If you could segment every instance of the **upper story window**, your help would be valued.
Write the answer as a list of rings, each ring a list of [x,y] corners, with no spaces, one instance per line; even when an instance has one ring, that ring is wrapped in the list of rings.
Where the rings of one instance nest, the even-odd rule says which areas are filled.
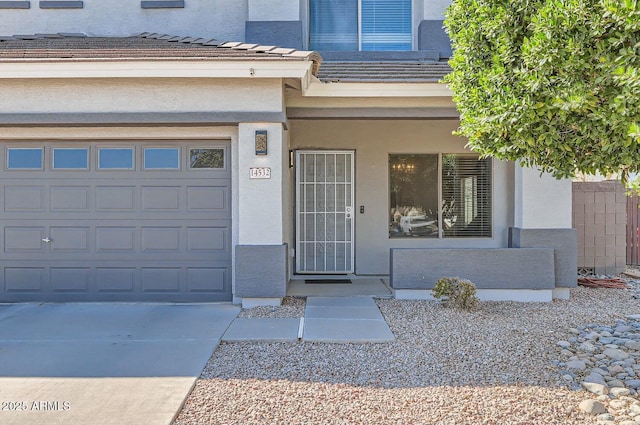
[[[412,0],[310,0],[310,26],[310,49],[320,51],[403,51],[412,50]]]

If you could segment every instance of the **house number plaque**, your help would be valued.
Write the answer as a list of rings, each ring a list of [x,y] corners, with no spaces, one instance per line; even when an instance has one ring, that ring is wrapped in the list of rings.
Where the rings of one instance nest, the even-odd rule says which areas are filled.
[[[270,179],[271,177],[271,169],[268,167],[257,167],[255,168],[250,168],[250,179]]]

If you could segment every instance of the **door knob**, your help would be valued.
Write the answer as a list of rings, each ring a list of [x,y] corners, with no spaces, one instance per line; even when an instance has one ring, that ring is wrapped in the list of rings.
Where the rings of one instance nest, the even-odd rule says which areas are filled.
[[[52,240],[48,238],[50,237],[45,237],[47,238],[43,238],[42,241],[46,243],[50,243],[51,241]]]

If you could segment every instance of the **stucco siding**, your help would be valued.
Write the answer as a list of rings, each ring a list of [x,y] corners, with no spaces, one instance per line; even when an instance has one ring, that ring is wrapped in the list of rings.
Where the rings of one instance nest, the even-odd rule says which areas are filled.
[[[100,0],[98,1],[85,1],[83,9],[63,10],[40,9],[34,1],[30,9],[18,10],[4,10],[0,17],[0,26],[3,35],[40,33],[77,32],[93,35],[125,36],[146,31],[178,35],[215,38],[225,41],[242,41],[248,10],[247,0],[230,0],[185,1],[185,8],[155,9],[142,9],[140,1]]]
[[[512,223],[513,212],[512,192],[513,164],[493,160],[493,238],[451,238],[447,239],[427,238],[389,238],[389,200],[388,157],[390,153],[459,153],[470,152],[464,149],[465,140],[451,135],[458,123],[454,120],[442,121],[399,121],[381,120],[377,121],[341,120],[292,120],[290,124],[292,149],[355,149],[356,198],[354,202],[356,274],[373,275],[389,273],[389,249],[395,248],[507,248],[508,228]],[[365,207],[364,214],[359,213],[361,205]],[[294,226],[292,213],[290,226]]]
[[[300,19],[300,4],[301,0],[248,0],[248,16],[250,21],[296,21]]]
[[[222,111],[226,112],[239,111],[282,111],[283,107],[281,79],[258,79],[252,80],[218,79],[214,81],[206,79],[126,79],[40,80],[23,79],[21,80],[0,80],[0,91],[4,97],[13,101],[0,103],[0,113],[26,113],[119,112],[163,112]]]
[[[451,4],[451,0],[430,0],[428,1],[424,1],[424,14],[423,19],[428,20],[440,20],[444,19],[444,15],[447,7]]]
[[[530,290],[553,289],[555,284],[554,267],[554,250],[550,248],[506,248],[504,249],[392,249],[390,255],[393,271],[391,278],[391,286],[395,289],[432,289],[439,278],[447,276],[451,277],[455,276],[471,280],[478,289],[526,289]]]

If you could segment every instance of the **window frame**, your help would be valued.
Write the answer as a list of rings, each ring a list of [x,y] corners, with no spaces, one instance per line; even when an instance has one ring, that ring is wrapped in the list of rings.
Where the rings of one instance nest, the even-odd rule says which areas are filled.
[[[481,240],[492,240],[495,236],[494,229],[495,210],[494,205],[495,200],[494,167],[494,161],[490,158],[490,177],[489,175],[491,201],[490,218],[491,228],[490,235],[486,236],[448,236],[444,235],[443,198],[443,157],[447,155],[453,155],[470,157],[474,156],[480,159],[480,156],[471,152],[387,152],[387,207],[386,211],[387,217],[387,223],[389,223],[389,216],[391,209],[391,184],[390,161],[391,155],[437,155],[438,166],[437,177],[438,207],[438,232],[437,236],[425,237],[426,236],[417,237],[418,240],[435,240],[439,241],[444,240],[470,240],[474,239]],[[392,236],[387,228],[387,240],[416,240],[416,237],[404,235]]]
[[[414,51],[417,47],[417,42],[416,37],[417,33],[416,16],[416,0],[410,0],[411,6],[410,17],[411,15],[411,46],[409,50],[397,50],[396,52]],[[357,36],[358,52],[363,52],[362,47],[362,0],[357,0],[357,7],[356,16],[357,22]],[[314,0],[308,0],[307,3],[306,17],[307,29],[306,40],[308,49],[312,51],[311,42],[311,7],[310,3]],[[366,50],[369,52],[383,51],[381,50]]]
[[[96,149],[96,171],[103,171],[107,172],[120,171],[136,171],[136,147],[131,145],[120,146],[114,145],[110,145],[108,146],[96,146],[95,151]],[[100,155],[102,149],[109,150],[114,150],[118,149],[123,150],[130,150],[132,154],[131,159],[131,168],[124,168],[112,167],[104,168],[100,166]]]
[[[46,162],[46,147],[42,145],[40,146],[6,146],[4,150],[5,156],[4,170],[14,172],[19,171],[44,171]],[[31,167],[25,168],[11,168],[9,165],[9,150],[38,150],[41,152],[40,163],[40,167],[36,167],[32,168]]]
[[[181,146],[171,145],[148,145],[146,146],[142,146],[141,159],[141,169],[144,171],[182,171],[182,165],[181,161],[182,157],[182,151]],[[146,167],[146,150],[155,150],[172,150],[177,151],[177,164],[176,168],[158,167]]]
[[[185,158],[186,160],[186,170],[190,171],[201,172],[223,171],[227,171],[228,167],[228,153],[226,147],[221,145],[187,145],[186,148]],[[195,149],[202,149],[223,150],[223,168],[195,168],[191,167],[191,150]]]
[[[86,171],[90,170],[91,156],[91,150],[90,146],[57,146],[51,145],[51,159],[50,163],[51,171]],[[55,150],[86,150],[86,166],[77,168],[57,167],[55,165]]]

